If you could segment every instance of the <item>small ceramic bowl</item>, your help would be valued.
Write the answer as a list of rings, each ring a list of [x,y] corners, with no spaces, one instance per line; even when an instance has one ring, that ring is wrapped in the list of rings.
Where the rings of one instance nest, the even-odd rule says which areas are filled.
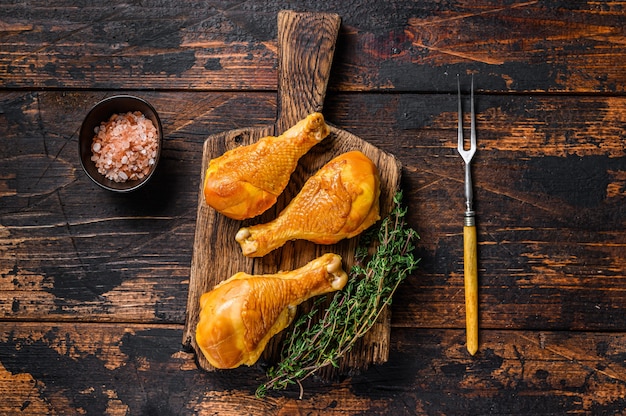
[[[119,95],[107,98],[98,103],[89,111],[82,124],[79,136],[79,153],[82,166],[88,177],[98,185],[105,189],[116,192],[129,192],[137,189],[146,184],[153,175],[157,167],[161,152],[163,137],[161,121],[155,109],[146,101],[137,97],[126,95]],[[123,182],[116,182],[107,178],[99,172],[92,158],[92,145],[95,134],[95,128],[108,121],[113,114],[121,114],[138,111],[151,121],[157,130],[158,138],[157,153],[149,172],[143,178],[135,180],[127,180]]]

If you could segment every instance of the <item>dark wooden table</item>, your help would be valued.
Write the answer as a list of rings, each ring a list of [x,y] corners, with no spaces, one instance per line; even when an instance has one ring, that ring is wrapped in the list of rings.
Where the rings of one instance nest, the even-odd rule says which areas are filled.
[[[340,1],[320,2],[148,0],[143,2],[86,2],[4,1],[0,8],[0,414],[176,415],[181,414],[394,414],[478,415],[483,414],[624,414],[626,400],[626,1]],[[343,18],[324,109],[328,121],[397,156],[403,165],[402,182],[411,226],[419,232],[420,269],[405,281],[392,306],[391,350],[388,362],[329,383],[307,379],[302,400],[296,387],[258,400],[253,393],[265,375],[259,366],[211,374],[198,369],[194,355],[181,347],[194,236],[203,141],[208,135],[236,128],[272,124],[276,116],[276,15],[284,9],[336,12]],[[147,187],[125,196],[98,189],[83,173],[77,154],[78,129],[89,108],[101,99],[119,93],[131,93],[149,100],[161,114],[166,136],[158,175]],[[472,73],[475,81],[479,149],[473,169],[479,238],[480,350],[473,358],[465,351],[462,257],[463,168],[456,151],[456,84],[458,73],[466,90]]]

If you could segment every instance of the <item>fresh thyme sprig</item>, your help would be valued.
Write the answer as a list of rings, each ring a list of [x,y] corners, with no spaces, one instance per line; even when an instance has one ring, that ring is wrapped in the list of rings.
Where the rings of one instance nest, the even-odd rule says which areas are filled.
[[[300,394],[303,394],[301,381],[329,365],[339,367],[339,361],[374,324],[385,306],[391,304],[392,297],[400,283],[416,268],[419,260],[413,257],[414,243],[417,233],[406,224],[404,219],[407,209],[402,207],[402,192],[398,191],[394,196],[394,209],[382,222],[378,229],[363,236],[362,242],[355,252],[355,264],[350,270],[348,283],[344,289],[335,293],[329,305],[320,318],[316,318],[320,308],[326,301],[327,297],[323,296],[315,301],[310,312],[301,316],[296,322],[283,343],[280,361],[267,371],[268,380],[258,388],[256,393],[258,397],[264,397],[270,389],[279,390],[297,383],[300,387]],[[373,255],[368,255],[368,247],[373,237],[377,237],[378,245]]]

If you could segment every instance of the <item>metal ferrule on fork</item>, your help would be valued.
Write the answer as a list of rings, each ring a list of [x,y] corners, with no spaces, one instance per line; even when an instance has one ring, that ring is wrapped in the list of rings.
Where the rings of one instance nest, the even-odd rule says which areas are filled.
[[[464,215],[464,226],[475,226],[475,212],[473,209],[473,194],[472,181],[470,167],[470,163],[466,161],[465,166],[465,197],[466,201],[465,203],[466,209]]]

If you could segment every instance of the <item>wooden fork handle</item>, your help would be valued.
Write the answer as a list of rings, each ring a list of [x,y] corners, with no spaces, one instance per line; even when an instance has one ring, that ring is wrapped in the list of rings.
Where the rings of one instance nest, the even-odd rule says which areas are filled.
[[[477,261],[477,235],[475,226],[464,226],[464,279],[465,293],[467,349],[472,356],[478,351],[478,296]]]

